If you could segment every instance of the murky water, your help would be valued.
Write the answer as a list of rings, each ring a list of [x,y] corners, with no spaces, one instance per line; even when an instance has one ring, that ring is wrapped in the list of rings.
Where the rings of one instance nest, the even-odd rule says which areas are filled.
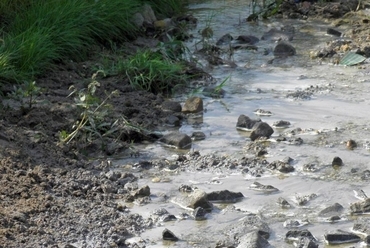
[[[368,168],[369,159],[368,139],[370,142],[369,117],[370,70],[353,67],[336,66],[325,61],[310,60],[309,52],[325,45],[332,37],[326,35],[327,24],[316,21],[282,20],[259,21],[258,23],[246,23],[243,19],[251,13],[248,1],[237,0],[211,1],[190,4],[189,9],[199,20],[199,24],[194,32],[195,39],[187,44],[192,51],[196,49],[194,45],[202,39],[198,31],[210,24],[214,32],[213,44],[224,34],[229,33],[235,37],[239,35],[253,35],[260,37],[272,27],[280,27],[284,25],[294,25],[296,32],[292,43],[297,51],[297,55],[271,64],[267,63],[274,55],[263,55],[264,50],[273,48],[276,44],[271,41],[260,41],[257,45],[259,51],[237,50],[231,59],[237,64],[237,68],[218,66],[208,69],[220,84],[226,77],[230,77],[223,89],[227,92],[224,98],[216,99],[203,96],[206,111],[202,118],[182,125],[180,131],[190,135],[195,131],[203,131],[207,136],[206,140],[194,142],[192,149],[199,150],[202,154],[213,153],[238,156],[243,153],[243,147],[248,140],[248,133],[236,130],[235,126],[239,115],[244,114],[252,118],[259,118],[252,113],[258,108],[271,111],[274,115],[260,118],[271,125],[274,121],[285,120],[291,122],[292,127],[282,130],[275,130],[272,140],[281,133],[296,128],[312,130],[301,135],[304,142],[300,147],[277,142],[269,151],[267,160],[271,162],[289,156],[296,160],[296,172],[282,176],[274,174],[255,179],[239,174],[224,173],[216,174],[185,172],[177,174],[168,174],[169,182],[153,183],[150,175],[138,182],[143,185],[149,185],[153,194],[152,203],[144,206],[133,206],[131,211],[149,217],[152,210],[164,207],[173,215],[186,211],[171,203],[158,200],[156,196],[163,194],[170,196],[178,195],[178,187],[182,184],[194,185],[207,192],[226,189],[243,193],[246,198],[234,205],[239,211],[232,210],[225,205],[218,205],[205,221],[184,220],[165,223],[142,234],[141,238],[150,241],[145,247],[213,247],[218,240],[222,240],[224,228],[244,216],[245,212],[260,213],[270,226],[273,232],[268,242],[275,247],[293,247],[283,240],[288,229],[283,227],[283,222],[288,219],[306,219],[311,223],[306,226],[320,242],[320,247],[324,247],[323,235],[327,232],[338,229],[349,231],[353,225],[353,218],[346,211],[342,221],[332,224],[328,223],[317,217],[317,212],[335,203],[339,203],[348,211],[349,204],[358,201],[353,194],[354,189],[362,189],[370,194],[370,186],[367,181],[363,181],[353,176],[352,169],[364,170]],[[181,151],[164,148],[159,143],[143,147],[141,159],[160,157],[168,157]],[[305,89],[311,86],[319,86],[319,90],[309,100],[296,100],[286,97],[287,93]],[[252,191],[249,187],[254,181],[275,186],[281,191],[270,195]],[[319,196],[304,207],[294,204],[294,195],[302,195],[314,193]],[[165,227],[174,232],[182,241],[174,243],[161,241],[161,232]],[[276,203],[277,197],[283,197],[293,204],[293,208],[283,211]],[[303,171],[301,166],[311,162],[319,164],[321,169],[317,172],[309,173]],[[339,170],[334,170],[331,166],[331,161],[336,156],[341,157],[345,165]],[[344,141],[354,139],[359,144],[355,151],[346,149]],[[189,95],[177,96],[177,100],[184,101]],[[117,164],[125,164],[128,160],[121,160]],[[216,177],[219,183],[212,183]],[[354,244],[355,248],[363,244]]]

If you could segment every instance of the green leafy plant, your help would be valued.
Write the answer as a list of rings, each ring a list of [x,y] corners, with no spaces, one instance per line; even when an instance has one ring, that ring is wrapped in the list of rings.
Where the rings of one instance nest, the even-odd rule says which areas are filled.
[[[14,85],[14,89],[10,96],[14,99],[19,100],[21,103],[21,109],[26,112],[27,112],[32,109],[33,105],[36,101],[37,97],[41,94],[42,89],[40,87],[36,86],[36,82],[35,81],[29,82],[24,82],[24,84],[18,87]]]
[[[179,63],[175,63],[167,57],[172,55],[167,54],[165,57],[161,52],[148,50],[140,51],[133,56],[119,63],[118,68],[119,73],[125,73],[131,85],[135,88],[155,93],[168,93],[177,85],[185,83],[186,77],[183,72],[183,66]]]
[[[86,142],[91,142],[96,139],[101,139],[105,136],[109,135],[118,130],[118,119],[112,122],[107,118],[111,108],[111,104],[108,104],[108,100],[119,94],[118,91],[114,91],[106,95],[106,97],[101,101],[99,97],[96,96],[96,91],[100,84],[97,80],[98,73],[105,75],[104,71],[99,70],[92,75],[92,79],[87,88],[78,90],[72,87],[73,91],[69,96],[76,95],[75,99],[75,103],[81,112],[79,120],[76,121],[72,128],[72,132],[69,133],[65,130],[60,132],[60,137],[62,142],[68,143],[77,137],[83,138]]]

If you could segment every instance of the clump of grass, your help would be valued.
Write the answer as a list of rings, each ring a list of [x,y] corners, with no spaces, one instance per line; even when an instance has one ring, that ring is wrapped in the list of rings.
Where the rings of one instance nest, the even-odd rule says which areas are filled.
[[[118,73],[122,73],[126,74],[132,86],[139,89],[155,93],[169,93],[173,87],[185,83],[186,77],[183,72],[184,69],[181,63],[174,63],[165,57],[162,53],[149,50],[143,50],[123,61],[120,61],[117,66]]]
[[[24,4],[20,10],[15,8],[16,14],[3,34],[3,42],[0,43],[0,79],[3,81],[20,81],[32,79],[41,74],[46,70],[51,68],[54,62],[69,59],[79,60],[85,58],[88,50],[92,45],[112,40],[122,41],[134,36],[138,33],[137,27],[130,21],[132,16],[138,10],[140,2],[133,0],[126,0],[123,4],[122,0],[101,0],[97,1],[87,0],[80,1],[70,0],[43,0],[37,1],[29,0],[29,4]],[[0,11],[6,11],[5,7],[0,4]],[[9,0],[4,0],[12,4]]]

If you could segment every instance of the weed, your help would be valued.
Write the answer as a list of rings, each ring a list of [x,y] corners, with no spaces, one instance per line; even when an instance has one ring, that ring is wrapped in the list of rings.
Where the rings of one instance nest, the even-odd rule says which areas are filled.
[[[32,82],[26,82],[22,85],[18,87],[14,86],[14,90],[11,94],[10,97],[14,99],[19,100],[21,104],[21,108],[23,112],[27,113],[28,112],[32,109],[34,103],[36,103],[36,99],[40,94],[42,90],[40,87],[36,86],[36,82],[34,81]]]
[[[183,66],[179,63],[174,63],[168,58],[165,56],[173,56],[170,54],[164,55],[160,52],[145,50],[139,52],[126,60],[122,61],[118,64],[118,69],[119,73],[125,73],[131,85],[135,88],[155,93],[169,93],[174,86],[185,83],[186,76],[183,73]]]
[[[64,130],[60,132],[60,138],[62,142],[68,143],[79,136],[80,140],[91,142],[96,139],[100,139],[117,131],[118,120],[111,122],[106,120],[111,108],[111,106],[106,102],[113,97],[119,95],[118,91],[114,91],[107,95],[102,102],[96,95],[96,91],[100,84],[96,79],[99,73],[105,75],[104,71],[100,70],[93,74],[90,82],[87,88],[78,90],[72,87],[73,91],[69,96],[76,95],[75,99],[75,103],[81,112],[81,117],[72,127],[73,131],[69,133]]]

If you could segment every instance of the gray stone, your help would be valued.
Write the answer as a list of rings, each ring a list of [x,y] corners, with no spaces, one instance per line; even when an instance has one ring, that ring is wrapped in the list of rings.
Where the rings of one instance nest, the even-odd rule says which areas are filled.
[[[180,126],[180,120],[177,116],[171,115],[170,115],[166,117],[166,124],[170,126],[175,127]]]
[[[203,132],[197,131],[198,132],[193,132],[191,138],[196,141],[199,140],[203,140],[207,137],[206,136]]]
[[[275,47],[273,52],[275,57],[281,57],[292,56],[296,54],[296,51],[294,47],[289,43],[285,41],[280,41]]]
[[[258,182],[254,182],[250,185],[250,189],[263,192],[268,193],[276,192],[280,190],[271,185],[264,185]]]
[[[133,24],[134,24],[138,27],[142,27],[145,19],[144,18],[142,14],[140,13],[135,13],[132,18],[132,20],[131,20]]]
[[[108,179],[112,181],[116,181],[121,177],[121,173],[120,172],[112,171],[113,170],[109,171],[104,175],[108,178],[106,179]]]
[[[252,231],[239,238],[239,243],[237,247],[238,248],[247,248],[245,247],[252,248],[264,248],[271,247],[271,246],[267,240],[262,236],[260,235],[258,231]]]
[[[182,108],[180,103],[175,101],[171,101],[167,100],[168,101],[165,101],[161,104],[162,108],[164,111],[181,112]]]
[[[245,197],[244,196],[241,192],[231,192],[227,190],[222,190],[224,191],[215,191],[207,194],[207,199],[212,202],[228,203],[232,203],[236,202],[241,199]]]
[[[173,146],[180,149],[190,149],[192,144],[192,140],[191,139],[188,135],[180,133],[174,132],[176,133],[171,133],[163,136],[160,140],[162,142],[168,145]]]
[[[250,135],[251,140],[253,141],[261,137],[269,138],[274,132],[273,128],[268,124],[265,122],[258,122],[253,126],[252,131]]]
[[[172,199],[172,202],[179,205],[180,206],[187,209],[196,209],[197,207],[201,207],[207,211],[211,211],[213,207],[212,203],[208,201],[206,192],[203,191],[199,189],[195,189],[194,191],[188,194],[182,194]]]
[[[256,119],[254,120],[249,118],[248,116],[244,115],[240,115],[237,122],[236,127],[240,129],[250,130],[254,129],[253,128],[256,124],[261,122],[261,119]]]
[[[353,233],[341,230],[337,230],[336,232],[329,233],[324,235],[324,237],[326,241],[329,245],[343,244],[348,243],[356,243],[360,241],[361,241],[361,237]]]
[[[169,230],[167,228],[163,230],[162,235],[163,240],[177,241],[178,239],[173,232]]]
[[[294,230],[290,230],[286,233],[286,237],[285,238],[287,242],[298,241],[303,238],[306,238],[310,240],[316,240],[315,238],[309,230],[305,229],[300,230],[296,229]]]
[[[203,100],[199,97],[192,97],[188,99],[187,99],[182,109],[182,112],[187,113],[199,113],[203,111]]]
[[[197,207],[193,212],[194,219],[197,221],[201,221],[206,219],[206,215],[207,213],[204,208],[200,207]]]
[[[362,214],[369,213],[370,211],[370,198],[368,198],[362,201],[358,202],[357,202],[350,204],[351,215],[352,214]]]
[[[228,33],[224,35],[216,42],[217,47],[218,46],[222,45],[226,45],[230,44],[230,43],[233,39],[233,37]]]
[[[135,197],[139,197],[150,196],[150,187],[147,185],[144,186],[134,191],[132,195]]]
[[[327,207],[319,212],[319,216],[325,217],[329,217],[337,215],[342,213],[344,209],[344,208],[341,204],[337,203],[334,203],[334,204],[328,207]]]

